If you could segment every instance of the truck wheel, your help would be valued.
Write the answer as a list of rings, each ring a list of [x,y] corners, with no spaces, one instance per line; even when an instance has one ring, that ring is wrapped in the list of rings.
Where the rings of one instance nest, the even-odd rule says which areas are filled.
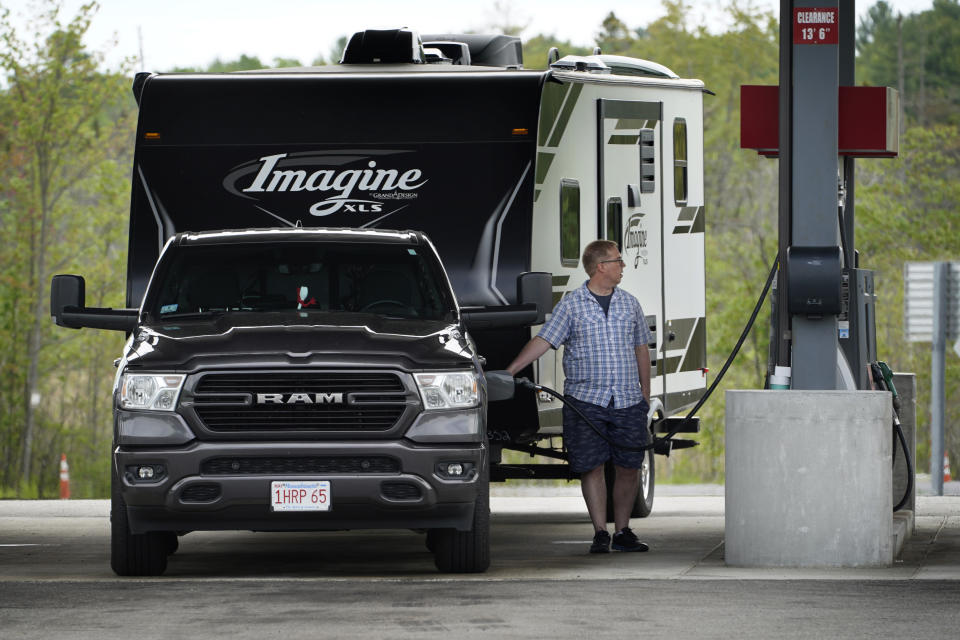
[[[119,481],[114,474],[112,478],[111,517],[111,567],[118,576],[154,576],[161,575],[167,567],[167,554],[172,553],[169,535],[176,543],[176,534],[171,532],[149,532],[145,534],[131,534],[128,523],[127,508],[120,491]]]
[[[655,482],[655,453],[649,449],[645,454],[644,463],[640,470],[640,481],[637,495],[630,514],[631,518],[644,518],[649,516],[653,510]],[[615,470],[612,461],[608,461],[604,467],[607,497],[607,522],[615,522],[613,506],[613,488],[615,476]]]
[[[490,561],[490,549],[489,530],[490,522],[489,499],[489,475],[485,470],[478,484],[478,494],[475,504],[472,530],[468,531],[460,531],[453,529],[434,529],[428,532],[428,549],[432,541],[436,567],[443,573],[482,573],[488,569]]]
[[[160,532],[163,537],[167,555],[173,555],[179,549],[179,541],[177,533],[173,532]]]

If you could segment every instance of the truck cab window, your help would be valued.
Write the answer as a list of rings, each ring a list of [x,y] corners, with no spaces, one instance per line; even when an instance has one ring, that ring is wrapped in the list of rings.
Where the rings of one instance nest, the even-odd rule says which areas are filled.
[[[674,148],[674,195],[675,205],[686,205],[688,194],[687,155],[687,131],[685,119],[680,118],[674,120],[673,128]]]
[[[565,179],[561,181],[560,206],[560,235],[561,265],[566,266],[577,266],[579,262],[580,229],[580,190],[578,181]]]
[[[451,317],[455,313],[452,297],[438,271],[439,267],[413,247],[402,245],[366,246],[285,243],[254,248],[241,244],[212,247],[181,247],[163,269],[151,295],[150,310],[156,318],[171,318],[191,314],[208,314],[212,312],[274,312],[278,311],[370,313],[389,316],[439,320]]]

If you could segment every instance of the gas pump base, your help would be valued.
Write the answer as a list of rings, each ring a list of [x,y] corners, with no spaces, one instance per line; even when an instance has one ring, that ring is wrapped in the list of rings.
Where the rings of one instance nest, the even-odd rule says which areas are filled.
[[[773,567],[876,567],[891,566],[903,534],[900,525],[895,538],[892,493],[892,403],[889,391],[760,391],[736,390],[726,392],[726,422],[725,563],[734,566]]]

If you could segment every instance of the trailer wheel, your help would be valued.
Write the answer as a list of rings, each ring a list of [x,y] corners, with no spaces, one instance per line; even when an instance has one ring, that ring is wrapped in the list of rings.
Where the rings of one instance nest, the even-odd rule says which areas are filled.
[[[143,534],[132,534],[129,528],[126,504],[122,497],[119,480],[114,472],[112,476],[111,509],[111,567],[116,574],[122,576],[159,576],[166,570],[168,553],[172,553],[170,537],[176,542],[176,534],[171,532],[150,532]]]
[[[470,531],[459,531],[455,529],[431,529],[427,535],[428,548],[432,545],[436,567],[443,573],[482,573],[488,569],[490,561],[490,545],[489,532],[490,522],[489,499],[489,478],[488,471],[484,470],[482,477],[478,482],[478,495],[476,499],[472,527]]]
[[[643,465],[640,470],[640,480],[637,494],[630,514],[630,518],[644,518],[650,515],[653,508],[655,488],[655,455],[651,449],[646,452]],[[612,461],[607,461],[604,468],[607,498],[607,522],[615,522],[613,503],[613,488],[615,477],[615,469]]]
[[[643,468],[641,468],[639,488],[638,493],[633,509],[631,513],[631,517],[644,518],[648,517],[652,512],[653,508],[655,488],[655,452],[651,449],[646,452]]]

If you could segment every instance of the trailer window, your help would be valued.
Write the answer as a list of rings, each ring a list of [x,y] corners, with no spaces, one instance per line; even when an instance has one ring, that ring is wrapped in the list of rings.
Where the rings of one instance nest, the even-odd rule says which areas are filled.
[[[688,194],[687,144],[687,130],[685,120],[679,118],[674,120],[673,128],[674,148],[674,197],[676,205],[686,205]]]
[[[561,265],[566,266],[575,266],[579,263],[580,215],[580,191],[578,181],[563,179],[561,183],[560,204],[560,235]]]
[[[606,211],[605,230],[605,239],[615,242],[620,246],[620,231],[622,227],[622,202],[620,198],[610,198],[607,203]]]
[[[655,193],[656,189],[656,155],[655,142],[656,138],[654,129],[644,128],[639,131],[640,135],[639,140],[640,162],[640,189],[641,193]]]

